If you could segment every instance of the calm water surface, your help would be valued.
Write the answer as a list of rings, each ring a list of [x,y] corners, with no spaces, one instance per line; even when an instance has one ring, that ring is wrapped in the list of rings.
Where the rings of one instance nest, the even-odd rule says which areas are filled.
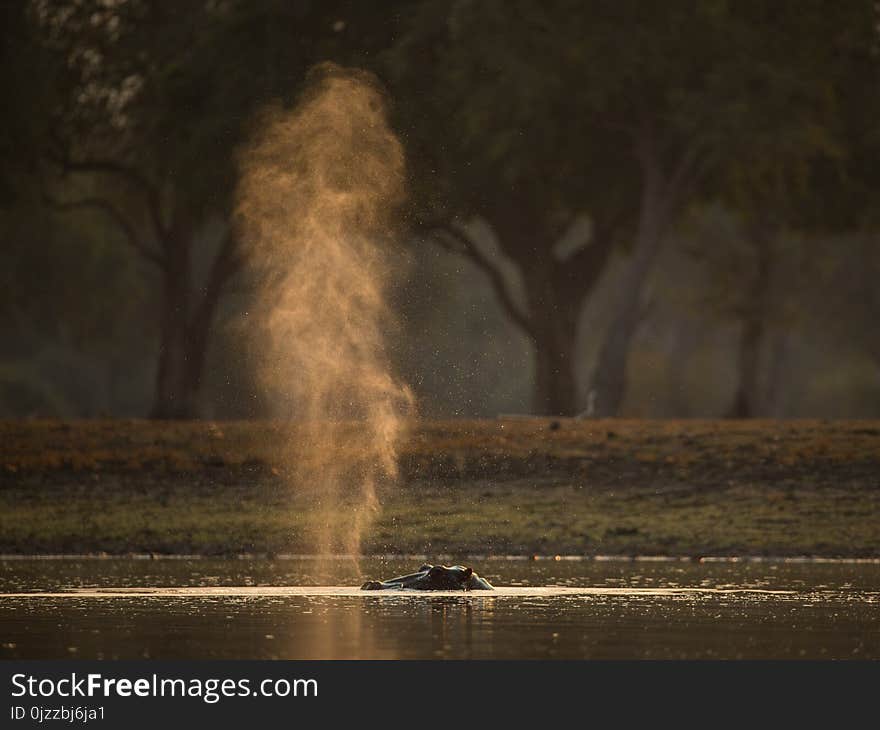
[[[499,591],[458,594],[407,592],[358,592],[355,588],[366,577],[380,579],[414,570],[421,561],[380,558],[321,561],[309,557],[271,560],[136,560],[128,559],[0,560],[0,658],[279,658],[302,659],[532,658],[611,659],[648,658],[880,658],[880,563],[717,562],[470,559],[466,562],[499,587]]]

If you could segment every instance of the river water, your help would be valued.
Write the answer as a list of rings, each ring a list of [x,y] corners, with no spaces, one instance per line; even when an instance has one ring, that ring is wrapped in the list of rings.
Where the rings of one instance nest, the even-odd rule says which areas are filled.
[[[415,570],[423,558],[320,559],[292,557],[271,559],[0,559],[0,659],[69,658],[381,659],[488,658],[544,659],[731,658],[880,659],[880,561],[721,561],[471,558],[465,561],[497,587],[497,591],[460,593],[362,592],[356,588],[364,578],[381,579]]]

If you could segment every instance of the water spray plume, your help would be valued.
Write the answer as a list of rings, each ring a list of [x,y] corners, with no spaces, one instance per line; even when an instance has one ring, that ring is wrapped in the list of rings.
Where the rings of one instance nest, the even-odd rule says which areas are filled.
[[[374,79],[365,73],[324,63],[311,71],[306,90],[293,110],[272,107],[262,114],[251,143],[242,150],[237,195],[237,222],[258,283],[258,313],[266,344],[262,376],[269,391],[282,396],[296,424],[287,455],[292,488],[306,491],[310,497],[316,553],[360,553],[362,535],[377,515],[379,490],[397,477],[397,449],[406,419],[413,409],[411,392],[393,376],[384,339],[393,322],[385,294],[400,257],[394,254],[393,221],[404,194],[404,157],[401,144],[387,123],[384,96]]]

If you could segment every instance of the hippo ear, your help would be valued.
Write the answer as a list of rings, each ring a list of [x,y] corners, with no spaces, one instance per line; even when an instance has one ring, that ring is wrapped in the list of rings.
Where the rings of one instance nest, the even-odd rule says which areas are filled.
[[[473,569],[470,567],[466,567],[464,571],[464,577],[465,579],[469,579],[473,574]]]
[[[423,572],[430,571],[434,566],[426,563],[420,566],[417,572]]]

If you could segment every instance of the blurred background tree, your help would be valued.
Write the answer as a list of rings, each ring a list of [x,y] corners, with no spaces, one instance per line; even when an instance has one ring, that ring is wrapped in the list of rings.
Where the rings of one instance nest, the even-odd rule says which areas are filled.
[[[160,419],[196,416],[208,346],[222,295],[242,266],[235,233],[229,223],[236,172],[234,153],[256,108],[276,98],[291,99],[309,66],[329,55],[358,56],[352,46],[338,52],[345,30],[334,3],[294,2],[202,2],[175,4],[143,0],[109,3],[102,0],[33,2],[17,15],[42,41],[41,50],[53,60],[55,98],[42,114],[47,127],[40,146],[46,202],[56,211],[91,211],[102,215],[141,261],[151,288],[157,290],[152,324],[158,334],[158,353],[151,415]],[[370,32],[358,38],[371,43]]]
[[[580,410],[575,342],[582,311],[618,246],[629,255],[618,285],[618,295],[590,380],[590,414],[617,415],[625,395],[627,355],[646,308],[642,293],[663,242],[687,207],[709,194],[736,207],[748,187],[752,196],[761,194],[763,177],[792,178],[813,159],[841,154],[833,134],[838,108],[834,75],[853,68],[839,35],[872,19],[867,7],[831,10],[822,3],[671,3],[652,5],[636,2],[426,2],[414,13],[391,59],[422,200],[417,225],[435,240],[469,258],[484,271],[507,315],[530,339],[535,352],[534,412],[570,415]],[[493,255],[472,229],[476,221],[486,223],[498,254]],[[506,272],[500,256],[513,266],[515,281]]]
[[[877,356],[874,297],[878,128],[877,11],[873,2],[679,2],[398,0],[375,6],[351,1],[211,0],[174,4],[148,0],[12,0],[3,5],[1,84],[5,95],[0,206],[3,336],[0,340],[0,407],[5,414],[256,415],[271,413],[271,396],[253,386],[246,319],[249,286],[230,221],[236,151],[258,109],[275,98],[290,104],[311,65],[328,59],[373,70],[386,82],[410,165],[411,276],[394,294],[405,324],[395,350],[402,371],[416,386],[427,414],[468,416],[520,411],[558,415],[863,415],[880,396],[880,375],[866,376]],[[832,375],[835,353],[849,359]]]

